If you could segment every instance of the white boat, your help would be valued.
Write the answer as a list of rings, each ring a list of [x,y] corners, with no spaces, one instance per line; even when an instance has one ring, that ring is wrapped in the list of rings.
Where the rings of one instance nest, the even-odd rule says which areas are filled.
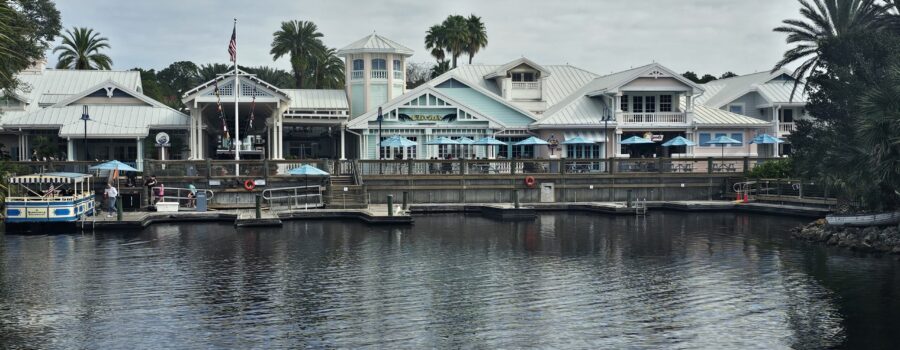
[[[8,192],[5,201],[5,223],[10,224],[54,223],[75,222],[81,217],[93,215],[95,210],[95,196],[92,190],[91,183],[92,175],[87,174],[56,172],[10,177]]]

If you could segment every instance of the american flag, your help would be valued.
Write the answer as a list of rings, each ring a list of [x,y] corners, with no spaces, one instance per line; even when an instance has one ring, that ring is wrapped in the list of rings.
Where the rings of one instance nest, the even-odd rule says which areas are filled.
[[[232,62],[236,62],[236,24],[235,27],[229,43],[228,51],[230,56],[230,61]]]

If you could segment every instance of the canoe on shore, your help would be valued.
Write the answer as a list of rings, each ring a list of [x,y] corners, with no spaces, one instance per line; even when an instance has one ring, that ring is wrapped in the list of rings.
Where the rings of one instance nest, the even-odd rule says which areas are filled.
[[[900,212],[889,212],[885,213],[850,215],[826,215],[826,221],[828,225],[839,226],[858,226],[862,227],[867,226],[877,226],[894,225],[900,223]]]

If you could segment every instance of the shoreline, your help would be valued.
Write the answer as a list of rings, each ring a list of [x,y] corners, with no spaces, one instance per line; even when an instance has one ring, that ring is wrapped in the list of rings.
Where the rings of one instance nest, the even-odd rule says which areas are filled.
[[[828,225],[821,219],[805,225],[792,229],[791,234],[793,238],[811,242],[822,243],[827,245],[845,248],[856,251],[881,253],[900,254],[900,229],[895,225],[889,226],[847,227]]]

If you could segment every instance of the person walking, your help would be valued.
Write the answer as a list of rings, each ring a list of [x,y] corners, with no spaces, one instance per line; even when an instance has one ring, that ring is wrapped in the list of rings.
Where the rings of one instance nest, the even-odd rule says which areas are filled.
[[[107,186],[104,192],[104,195],[107,199],[109,213],[106,217],[112,217],[112,214],[116,212],[116,201],[118,194],[118,190],[111,183],[107,183]]]

